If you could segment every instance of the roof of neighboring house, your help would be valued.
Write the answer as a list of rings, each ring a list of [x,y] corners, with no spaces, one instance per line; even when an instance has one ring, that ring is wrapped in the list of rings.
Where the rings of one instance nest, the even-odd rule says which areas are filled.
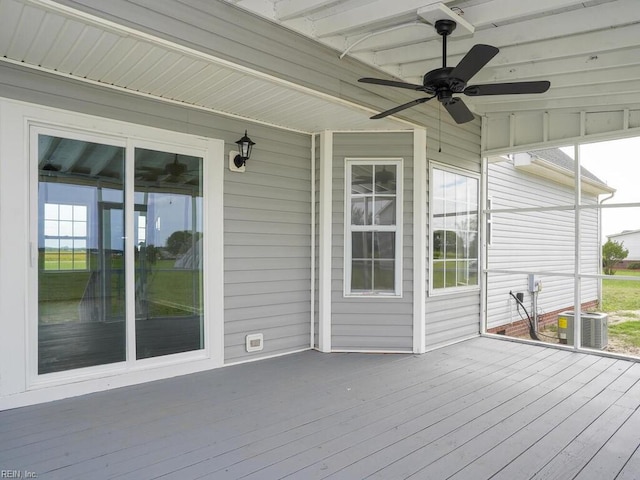
[[[551,181],[571,187],[575,184],[575,163],[573,159],[558,148],[550,148],[514,154],[512,161],[515,167],[524,171],[546,178]],[[581,167],[582,192],[594,195],[607,194],[613,194],[616,190],[608,185],[584,167]],[[505,157],[495,157],[494,161],[503,161]]]
[[[614,234],[608,235],[607,236],[608,238],[615,237],[630,235],[635,234],[640,234],[640,229],[638,230],[626,230],[622,232]]]
[[[575,163],[573,159],[558,148],[553,148],[549,149],[545,149],[528,152],[530,154],[548,161],[560,167],[573,172]],[[581,165],[581,173],[582,177],[590,179],[603,185],[607,184]]]

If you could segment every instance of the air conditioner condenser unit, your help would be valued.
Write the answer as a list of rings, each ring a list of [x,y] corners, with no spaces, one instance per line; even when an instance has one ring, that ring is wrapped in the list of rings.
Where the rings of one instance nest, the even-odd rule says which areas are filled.
[[[581,346],[586,348],[603,349],[608,345],[608,315],[604,313],[599,313],[581,312]],[[558,314],[558,335],[562,344],[574,345],[574,326],[575,316],[574,311],[566,311]]]

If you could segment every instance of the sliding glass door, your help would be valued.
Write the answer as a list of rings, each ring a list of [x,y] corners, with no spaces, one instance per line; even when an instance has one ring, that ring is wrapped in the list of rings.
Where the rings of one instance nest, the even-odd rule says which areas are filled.
[[[37,138],[39,175],[38,198],[38,372],[40,374],[126,361],[125,291],[124,276],[124,181],[125,147],[41,134]]]
[[[202,158],[137,148],[135,154],[136,257],[135,261],[136,321],[136,358],[140,359],[194,350],[203,348],[202,265]]]
[[[88,138],[82,135],[68,135],[33,129],[32,145],[36,145],[38,167],[37,250],[38,278],[37,371],[39,375],[204,349],[203,266],[203,158],[169,151],[138,148],[130,143]]]

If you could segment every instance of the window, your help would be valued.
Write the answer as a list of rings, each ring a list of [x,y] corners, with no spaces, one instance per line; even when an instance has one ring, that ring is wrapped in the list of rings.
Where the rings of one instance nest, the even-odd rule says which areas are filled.
[[[479,180],[477,176],[439,167],[431,167],[431,229],[432,233],[431,258],[431,291],[441,291],[478,286],[478,256]]]
[[[44,270],[87,270],[87,206],[51,203],[44,203],[44,210]]]
[[[345,219],[346,223],[345,262],[345,295],[401,295],[401,223],[402,163],[401,159],[369,160],[346,160],[346,198]]]

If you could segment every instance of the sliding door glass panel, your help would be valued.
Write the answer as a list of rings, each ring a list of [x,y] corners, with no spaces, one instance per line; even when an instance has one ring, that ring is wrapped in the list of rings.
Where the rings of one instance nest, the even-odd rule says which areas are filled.
[[[202,292],[202,238],[203,234],[202,201],[202,158],[137,148],[135,152],[135,223],[134,227],[135,243],[135,273],[136,357],[140,359],[196,350],[204,348]]]
[[[43,374],[123,361],[126,360],[124,260],[124,217],[123,212],[124,190],[124,148],[40,134],[38,138],[38,162],[39,174],[38,197],[38,373]]]

